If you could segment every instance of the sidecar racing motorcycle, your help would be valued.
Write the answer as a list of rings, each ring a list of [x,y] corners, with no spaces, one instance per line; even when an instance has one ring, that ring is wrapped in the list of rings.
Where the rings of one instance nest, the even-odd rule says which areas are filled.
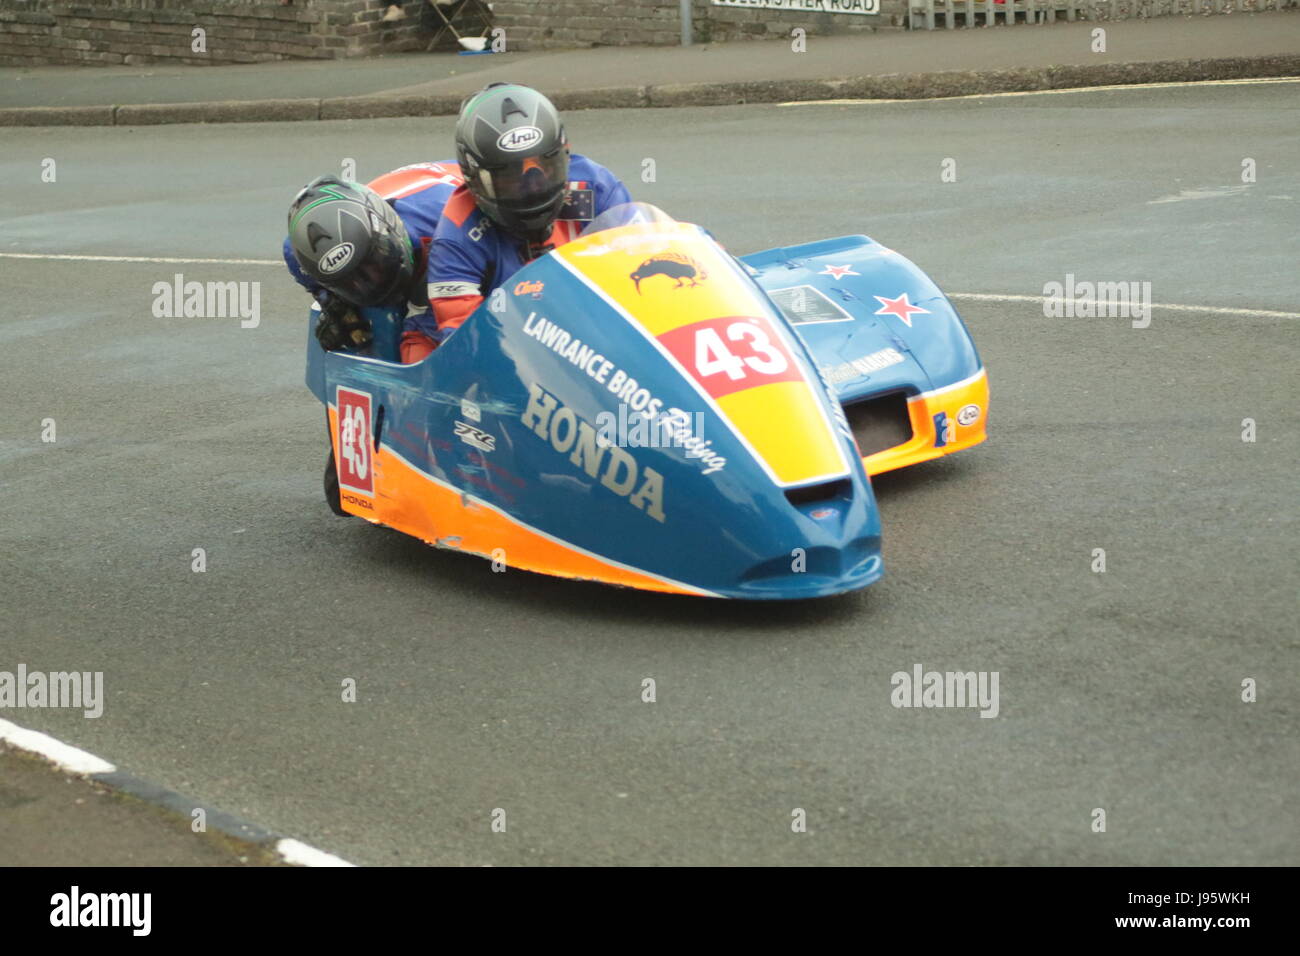
[[[651,205],[633,203],[607,211],[578,238],[532,262],[491,293],[457,332],[421,363],[405,366],[396,361],[400,315],[367,310],[376,335],[370,355],[323,351],[308,328],[307,385],[327,409],[343,510],[435,545],[479,554],[507,567],[662,592],[750,599],[807,598],[863,588],[882,576],[880,520],[869,476],[966,449],[986,439],[988,379],[966,326],[942,291],[909,260],[861,235],[732,257],[703,228],[674,220]]]

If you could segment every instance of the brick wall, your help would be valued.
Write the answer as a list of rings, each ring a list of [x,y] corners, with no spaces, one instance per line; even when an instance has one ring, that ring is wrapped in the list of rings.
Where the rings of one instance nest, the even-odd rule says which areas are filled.
[[[425,49],[430,39],[431,12],[424,0],[401,1],[407,18],[387,23],[381,20],[386,7],[377,0],[296,0],[289,6],[273,0],[0,0],[0,65],[188,63],[202,65],[257,62],[294,58],[333,58]],[[206,53],[193,50],[194,28],[203,28]]]
[[[505,30],[508,48],[518,50],[564,47],[644,44],[667,45],[680,43],[679,0],[494,0],[494,23]],[[718,6],[707,0],[691,0],[694,43],[750,39],[789,39],[793,28],[802,27],[809,36],[899,30],[906,28],[908,0],[880,0],[878,15],[814,13],[782,9]],[[1295,0],[1094,0],[1084,5],[1087,20],[1121,19],[1152,16],[1229,14],[1239,2],[1249,11],[1296,6]],[[940,29],[948,26],[941,11],[936,19]],[[957,14],[956,22],[965,27],[965,11]],[[999,21],[1005,8],[998,6]],[[978,11],[978,19],[983,22],[983,10]]]
[[[522,50],[555,47],[572,47],[596,45],[675,44],[680,42],[679,0],[494,0],[494,23],[505,29],[508,48]],[[904,22],[905,0],[881,0],[879,15],[804,13],[778,9],[716,6],[707,0],[693,0],[693,41],[700,42],[787,37],[795,27],[803,27],[810,36],[901,28]]]

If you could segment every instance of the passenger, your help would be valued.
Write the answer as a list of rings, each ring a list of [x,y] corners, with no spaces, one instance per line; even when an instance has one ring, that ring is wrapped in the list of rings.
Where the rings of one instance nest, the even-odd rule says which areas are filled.
[[[315,331],[318,341],[327,351],[347,347],[363,349],[371,344],[373,330],[357,310],[364,307],[417,308],[406,316],[406,328],[423,330],[434,342],[438,337],[425,289],[428,251],[445,205],[462,181],[456,162],[419,163],[402,167],[361,186],[329,175],[318,178],[298,192],[289,210],[289,232],[282,249],[289,270],[320,304],[322,314]]]

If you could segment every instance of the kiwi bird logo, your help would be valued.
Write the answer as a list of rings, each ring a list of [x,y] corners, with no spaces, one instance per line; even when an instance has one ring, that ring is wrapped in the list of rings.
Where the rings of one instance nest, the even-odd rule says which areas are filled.
[[[645,260],[629,277],[634,281],[636,289],[640,295],[640,281],[655,275],[663,275],[676,280],[674,288],[682,288],[687,281],[691,287],[697,285],[699,280],[707,279],[707,273],[690,257],[677,253],[665,253]]]

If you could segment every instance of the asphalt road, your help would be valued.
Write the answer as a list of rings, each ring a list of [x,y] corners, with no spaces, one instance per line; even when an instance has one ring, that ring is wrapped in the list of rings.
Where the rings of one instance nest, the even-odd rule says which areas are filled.
[[[1294,238],[1300,203],[1300,101],[1295,84],[1248,84],[938,102],[583,113],[569,117],[574,146],[613,167],[641,197],[710,227],[734,252],[863,231],[916,260],[949,292],[1031,295],[1064,278],[1151,281],[1153,300],[1206,308],[1155,312],[1149,329],[1118,319],[1047,319],[1036,302],[958,300],[989,368],[993,392],[989,442],[975,451],[876,481],[885,532],[886,579],[861,593],[809,603],[759,606],[647,595],[511,572],[328,513],[319,491],[324,436],[320,408],[302,385],[303,298],[277,266],[0,259],[6,310],[0,325],[0,668],[103,670],[108,701],[99,720],[53,709],[6,714],[148,778],[359,863],[1300,864],[1296,455],[1300,319],[1221,310],[1300,311]],[[295,187],[353,157],[362,179],[404,162],[449,155],[451,119],[243,126],[6,131],[0,158],[0,252],[273,259]],[[1000,715],[891,707],[891,674],[913,668],[1000,672]],[[152,285],[180,271],[190,280],[260,280],[262,320],[153,318]],[[643,158],[656,159],[657,182],[638,183]],[[792,809],[807,810],[808,833],[791,832]],[[642,678],[657,680],[657,703],[641,702]],[[41,183],[41,159],[56,160],[57,182]],[[357,680],[357,703],[340,701],[343,679]],[[1241,184],[1242,159],[1255,159],[1257,182]],[[956,159],[957,182],[940,182],[943,159]],[[1241,701],[1243,679],[1258,681],[1258,701]],[[1106,833],[1092,833],[1093,808],[1106,809]],[[207,549],[207,572],[191,572],[196,547]],[[1257,442],[1242,442],[1242,419],[1256,420]],[[1106,549],[1106,573],[1092,572],[1093,548]],[[493,809],[506,810],[506,833],[491,832]],[[56,420],[56,442],[39,440],[45,418]]]

